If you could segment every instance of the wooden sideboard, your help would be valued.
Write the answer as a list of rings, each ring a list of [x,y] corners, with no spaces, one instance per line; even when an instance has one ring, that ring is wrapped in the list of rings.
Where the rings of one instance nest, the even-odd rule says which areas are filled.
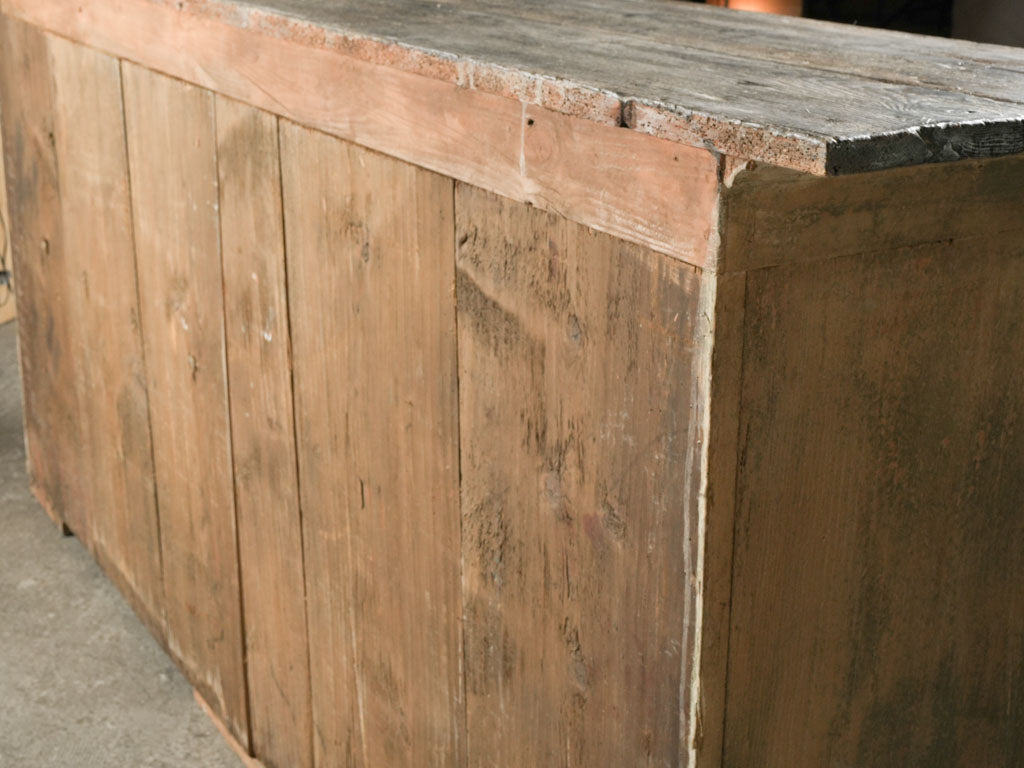
[[[30,475],[41,505],[85,543],[241,747],[268,768],[348,767],[1012,768],[1024,756],[1024,51],[653,0],[474,1],[0,0],[0,84]]]

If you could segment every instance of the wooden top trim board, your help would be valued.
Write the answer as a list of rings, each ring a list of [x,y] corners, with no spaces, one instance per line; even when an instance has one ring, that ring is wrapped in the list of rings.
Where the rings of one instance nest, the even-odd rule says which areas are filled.
[[[280,32],[272,18],[248,11],[244,23],[217,4],[188,5],[142,0],[0,0],[4,13],[23,22],[354,143],[567,218],[700,267],[706,262],[721,159],[708,149],[689,146],[536,106],[514,97],[462,86],[431,70],[425,57],[417,69],[405,58],[394,64],[361,51],[341,50],[320,38]],[[407,51],[399,45],[386,50]]]
[[[803,19],[745,13],[673,0],[517,0],[262,0],[145,0],[193,17],[211,17],[239,28],[345,54],[349,56],[611,126],[622,126],[672,141],[820,175],[842,174],[972,157],[992,157],[1024,152],[1024,50],[845,26]],[[57,6],[83,6],[60,0],[0,0],[4,9],[16,16],[44,18]]]

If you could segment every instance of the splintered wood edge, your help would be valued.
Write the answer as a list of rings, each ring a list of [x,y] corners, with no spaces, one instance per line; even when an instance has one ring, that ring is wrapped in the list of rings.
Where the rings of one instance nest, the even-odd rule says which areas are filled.
[[[198,690],[194,689],[194,698],[204,712],[213,723],[216,728],[233,752],[238,756],[245,768],[267,768],[264,764],[250,755],[230,732],[224,723],[200,694]]]
[[[891,133],[831,140],[825,146],[824,175],[845,175],[937,163],[945,163],[968,159],[990,159],[1024,153],[1024,122],[1016,117],[1004,120],[948,123],[928,125]]]

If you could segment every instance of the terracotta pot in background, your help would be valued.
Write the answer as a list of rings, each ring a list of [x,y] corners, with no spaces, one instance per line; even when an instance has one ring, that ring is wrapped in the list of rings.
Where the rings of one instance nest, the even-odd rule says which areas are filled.
[[[798,16],[802,15],[802,0],[709,0],[708,4],[726,7],[739,10],[753,11]]]

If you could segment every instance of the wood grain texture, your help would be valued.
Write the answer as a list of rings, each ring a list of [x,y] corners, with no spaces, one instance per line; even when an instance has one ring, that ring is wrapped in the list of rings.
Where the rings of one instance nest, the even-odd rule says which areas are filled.
[[[0,254],[2,254],[6,269],[11,270],[12,264],[10,233],[10,217],[7,204],[6,184],[5,180],[6,176],[2,146],[0,144]],[[16,305],[15,288],[11,285],[6,288],[0,288],[0,324],[11,321],[16,315]],[[2,125],[2,103],[0,103],[0,125]]]
[[[916,178],[895,195],[900,173],[856,194],[846,179],[821,181],[817,190],[771,185],[772,219],[787,232],[760,225],[757,241],[776,254],[788,239],[796,258],[748,272],[743,369],[741,433],[724,766],[935,766],[1015,765],[1024,760],[1024,711],[1018,691],[1024,678],[1024,538],[1021,411],[1024,257],[1019,161],[1008,160],[951,168],[942,185],[921,189]],[[890,201],[924,206],[928,197],[947,220],[928,229],[928,240],[910,244]],[[945,208],[948,188],[958,191],[962,213]],[[981,209],[988,211],[983,232],[974,220]]]
[[[240,560],[245,619],[247,672],[254,752],[268,767],[312,768],[312,731],[302,539],[295,441],[277,118],[218,96],[216,110],[226,334]]]
[[[79,426],[74,385],[76,377],[72,353],[75,328],[68,315],[59,311],[67,288],[57,160],[54,145],[54,119],[49,51],[46,36],[37,29],[5,16],[0,19],[0,101],[3,105],[3,136],[7,194],[11,225],[12,260],[19,277],[16,285],[20,307],[19,346],[22,373],[28,469],[33,490],[56,523],[81,527],[74,501],[79,496],[77,467]]]
[[[848,34],[835,30],[836,46],[825,45],[837,25],[696,7],[687,3],[573,0],[552,7],[537,0],[511,5],[490,0],[457,3],[422,0],[379,0],[359,3],[310,0],[167,2],[163,0],[89,0],[71,5],[55,0],[3,0],[2,9],[66,35],[121,47],[117,52],[159,69],[165,56],[134,34],[141,24],[131,16],[162,17],[194,31],[209,22],[246,31],[247,46],[230,46],[234,53],[268,47],[264,35],[317,50],[343,51],[354,59],[460,86],[461,91],[501,95],[610,126],[618,125],[673,141],[821,174],[840,174],[973,157],[990,157],[1024,152],[1024,54],[968,43],[937,45],[883,32]],[[192,53],[169,40],[182,66]],[[419,121],[429,134],[435,112],[424,112]],[[261,76],[257,84],[266,89],[276,78]],[[238,73],[220,75],[239,84]],[[367,102],[388,109],[384,99]],[[738,17],[742,33],[729,26]]]
[[[194,690],[194,698],[199,706],[211,721],[218,732],[238,758],[244,768],[268,768],[264,763],[250,756],[245,748],[240,744],[217,714],[198,692]]]
[[[79,472],[75,531],[130,597],[159,636],[164,621],[160,545],[146,382],[140,325],[120,67],[117,60],[59,38],[48,39],[54,88],[54,145],[57,156],[64,238],[69,245],[64,254],[65,286],[64,296],[34,295],[32,300],[45,303],[74,327],[74,342],[66,353],[75,370],[75,381],[65,383],[76,395],[79,432],[76,448],[80,458],[73,471]]]
[[[538,191],[525,200],[599,230],[645,244],[694,265],[703,265],[706,258],[718,185],[718,160],[711,154],[622,130],[609,131],[606,127],[536,107],[526,107],[522,164],[524,176]]]
[[[458,427],[454,297],[454,238],[452,181],[283,121],[281,132],[289,290],[294,350],[296,413],[309,601],[309,630],[317,766],[449,766],[462,764],[465,742],[459,586]]]
[[[166,597],[167,643],[192,682],[244,745],[249,743],[227,389],[219,227],[214,97],[211,93],[128,64],[122,65],[143,336],[148,375]]]
[[[528,118],[523,102],[498,88],[494,94],[365,59],[333,47],[315,47],[284,38],[256,23],[243,29],[218,17],[213,18],[143,0],[91,0],[75,5],[23,7],[24,14],[58,33],[373,149],[548,210],[553,210],[596,228],[684,259],[703,259],[706,251],[693,245],[708,232],[700,207],[710,208],[715,160],[710,152],[612,127],[600,128],[586,119],[571,118],[539,110]],[[660,201],[679,195],[679,208]],[[534,131],[529,121],[547,117]]]
[[[686,595],[694,529],[695,490],[689,482],[690,442],[694,439],[690,395],[699,275],[690,267],[471,187],[456,188],[463,541],[463,583],[470,766],[570,765],[679,765],[681,686],[692,602]]]
[[[694,725],[692,749],[694,768],[720,768],[724,733],[725,705],[729,642],[736,478],[739,448],[740,403],[746,284],[746,273],[716,274],[715,296],[713,340],[709,376],[705,384],[709,411],[705,503],[704,557],[698,572],[703,592],[699,663],[697,674],[697,721]]]
[[[944,91],[956,91],[999,101],[1019,102],[1021,77],[1024,73],[1020,52],[1009,48],[859,26],[806,19],[723,12],[697,4],[681,5],[674,0],[579,0],[554,4],[538,0],[525,0],[511,9],[503,0],[474,0],[474,8],[561,25],[615,30],[620,37],[655,41],[691,51],[740,56],[750,62],[749,71],[758,75],[771,71],[774,64],[786,64],[859,78]],[[775,0],[792,5],[791,0]]]
[[[1020,227],[1021,199],[1014,193],[1024,175],[1024,156],[992,160],[967,161],[950,166],[921,166],[841,179],[825,184],[818,179],[789,171],[757,165],[737,172],[731,187],[724,191],[724,203],[730,211],[722,227],[728,248],[719,260],[720,271],[731,272],[889,250],[949,239],[966,240],[998,234],[1009,238]]]

